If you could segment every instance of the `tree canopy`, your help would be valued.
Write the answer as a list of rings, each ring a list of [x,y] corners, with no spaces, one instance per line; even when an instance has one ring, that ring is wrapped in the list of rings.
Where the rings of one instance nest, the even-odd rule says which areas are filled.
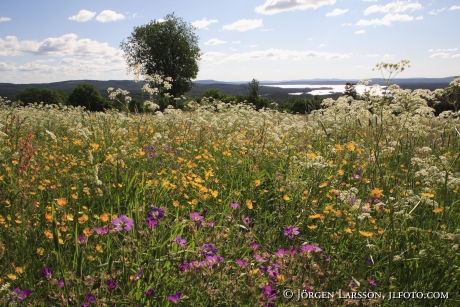
[[[173,14],[169,14],[163,20],[155,20],[143,26],[135,27],[131,35],[126,40],[121,43],[121,47],[124,52],[127,63],[132,68],[140,66],[144,74],[151,75],[158,74],[164,77],[171,77],[173,80],[171,88],[166,91],[176,97],[181,95],[190,90],[192,85],[191,79],[196,78],[199,69],[198,62],[200,55],[200,50],[198,46],[198,37],[194,32],[194,28],[183,20]]]

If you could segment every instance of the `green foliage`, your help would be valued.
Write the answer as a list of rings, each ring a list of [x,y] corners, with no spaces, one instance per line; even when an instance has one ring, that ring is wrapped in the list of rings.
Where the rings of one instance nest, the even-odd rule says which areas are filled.
[[[68,104],[72,106],[80,106],[84,107],[90,111],[103,111],[107,107],[107,103],[101,94],[94,85],[88,84],[80,84],[79,86],[78,84],[69,97]]]
[[[23,91],[16,96],[16,99],[22,101],[26,105],[34,103],[40,103],[49,104],[62,105],[66,104],[68,96],[66,93],[44,88],[45,89],[39,88],[28,88]]]
[[[175,97],[177,97],[191,89],[191,79],[195,78],[198,72],[198,62],[200,55],[200,50],[198,46],[198,38],[194,31],[193,27],[182,19],[172,14],[168,14],[163,20],[156,20],[142,26],[136,27],[126,41],[122,42],[121,47],[125,53],[126,58],[128,65],[132,68],[140,66],[143,74],[152,75],[158,74],[165,77],[172,77],[172,87],[166,92]]]
[[[288,99],[281,107],[284,110],[292,113],[305,114],[310,114],[313,110],[317,110],[321,108],[321,105],[323,98],[316,96],[312,98],[308,98],[299,96],[290,96]]]

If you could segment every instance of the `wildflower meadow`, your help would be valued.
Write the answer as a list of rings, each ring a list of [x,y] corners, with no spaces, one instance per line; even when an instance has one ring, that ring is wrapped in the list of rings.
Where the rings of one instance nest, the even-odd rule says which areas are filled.
[[[274,306],[460,306],[460,117],[458,112],[445,112],[436,117],[428,102],[435,94],[427,90],[406,90],[391,85],[383,96],[365,95],[355,99],[346,96],[324,100],[321,109],[308,114],[290,114],[271,109],[257,110],[250,105],[216,101],[186,102],[186,108],[135,114],[115,111],[89,112],[77,107],[34,105],[22,107],[1,106],[0,114],[0,306]]]

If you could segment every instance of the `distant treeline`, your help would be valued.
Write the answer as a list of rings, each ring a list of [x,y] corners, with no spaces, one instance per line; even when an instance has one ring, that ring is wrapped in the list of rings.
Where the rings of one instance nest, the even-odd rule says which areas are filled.
[[[244,102],[252,104],[258,109],[265,108],[274,108],[292,113],[306,114],[321,108],[321,104],[324,98],[336,98],[343,95],[351,96],[355,99],[362,98],[355,92],[354,83],[347,83],[345,94],[338,93],[326,96],[313,96],[308,94],[296,95],[287,95],[293,89],[284,89],[273,87],[260,86],[259,81],[253,79],[249,84],[229,84],[221,83],[202,85],[189,92],[187,97],[177,98],[160,98],[156,102],[161,110],[172,104],[176,108],[183,108],[185,103],[190,100],[202,103],[216,100],[231,103],[239,103]],[[129,100],[123,93],[109,99],[109,92],[100,88],[107,85],[107,81],[94,81],[90,83],[78,83],[69,81],[54,84],[63,89],[58,90],[47,88],[40,84],[36,87],[23,87],[22,91],[13,96],[6,97],[15,105],[25,105],[37,103],[61,105],[82,106],[91,111],[102,111],[110,109],[133,112],[143,112],[148,111],[143,102],[148,98],[142,94],[140,89],[143,84],[126,81],[113,81],[114,85],[128,86]],[[429,106],[435,109],[436,114],[449,110],[456,111],[460,108],[460,88],[451,84],[444,88],[436,91],[436,99],[428,102]],[[222,91],[231,88],[236,94],[227,94]],[[9,88],[2,83],[1,89]],[[69,86],[73,86],[73,90],[69,91]],[[9,85],[11,89],[15,85]]]

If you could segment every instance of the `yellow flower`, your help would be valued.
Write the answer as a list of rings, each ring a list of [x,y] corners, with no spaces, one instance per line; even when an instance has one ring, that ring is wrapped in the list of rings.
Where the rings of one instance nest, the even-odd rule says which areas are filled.
[[[48,239],[52,239],[53,238],[53,234],[50,230],[46,230],[45,229],[44,234]]]
[[[310,215],[309,218],[312,219],[323,219],[325,216],[321,214],[316,214],[314,215]]]
[[[345,173],[346,172],[342,169],[341,169],[337,171],[337,174],[341,176],[343,176]]]
[[[443,212],[443,208],[437,208],[432,211],[437,214],[439,213],[442,213]]]
[[[356,145],[354,143],[350,142],[347,144],[347,149],[351,151],[355,151],[356,149]]]
[[[101,245],[97,244],[96,246],[96,250],[100,253],[103,253],[103,247]]]
[[[382,189],[375,188],[371,191],[370,196],[371,198],[376,199],[382,198],[384,190]]]
[[[252,200],[248,199],[247,201],[246,199],[246,205],[248,208],[249,209],[253,209],[253,204]]]
[[[306,227],[310,228],[309,229],[313,230],[318,228],[318,226],[316,225],[310,225]]]
[[[14,274],[8,274],[7,277],[11,280],[13,281],[17,279],[18,277]]]
[[[19,274],[23,274],[25,271],[25,267],[16,267],[15,270],[15,272]]]
[[[365,231],[359,231],[359,233],[363,236],[367,237],[371,237],[374,236],[374,233]]]
[[[288,197],[290,196],[286,194],[283,196],[283,200],[288,201],[292,198]]]
[[[352,234],[353,232],[354,231],[350,228],[346,228],[348,229],[345,229],[345,232],[349,234]]]
[[[105,223],[106,222],[110,219],[110,214],[108,213],[105,213],[101,214],[99,218],[100,218],[101,221]]]
[[[36,253],[39,255],[43,255],[45,251],[45,249],[40,247],[36,249]]]
[[[423,197],[430,198],[434,198],[435,196],[435,194],[429,193],[422,193],[421,196]]]
[[[83,213],[78,219],[78,221],[81,225],[82,224],[88,221],[89,218],[88,215],[87,215]]]
[[[258,180],[255,180],[255,186],[257,187],[261,185],[262,181],[260,179],[256,179]]]
[[[328,186],[328,183],[326,182],[324,182],[320,184],[319,187],[319,188],[323,188]]]
[[[56,201],[59,207],[63,207],[67,206],[67,199],[65,198],[58,198]]]
[[[343,146],[339,144],[335,144],[335,149],[338,151],[343,151],[344,149],[344,147]]]

